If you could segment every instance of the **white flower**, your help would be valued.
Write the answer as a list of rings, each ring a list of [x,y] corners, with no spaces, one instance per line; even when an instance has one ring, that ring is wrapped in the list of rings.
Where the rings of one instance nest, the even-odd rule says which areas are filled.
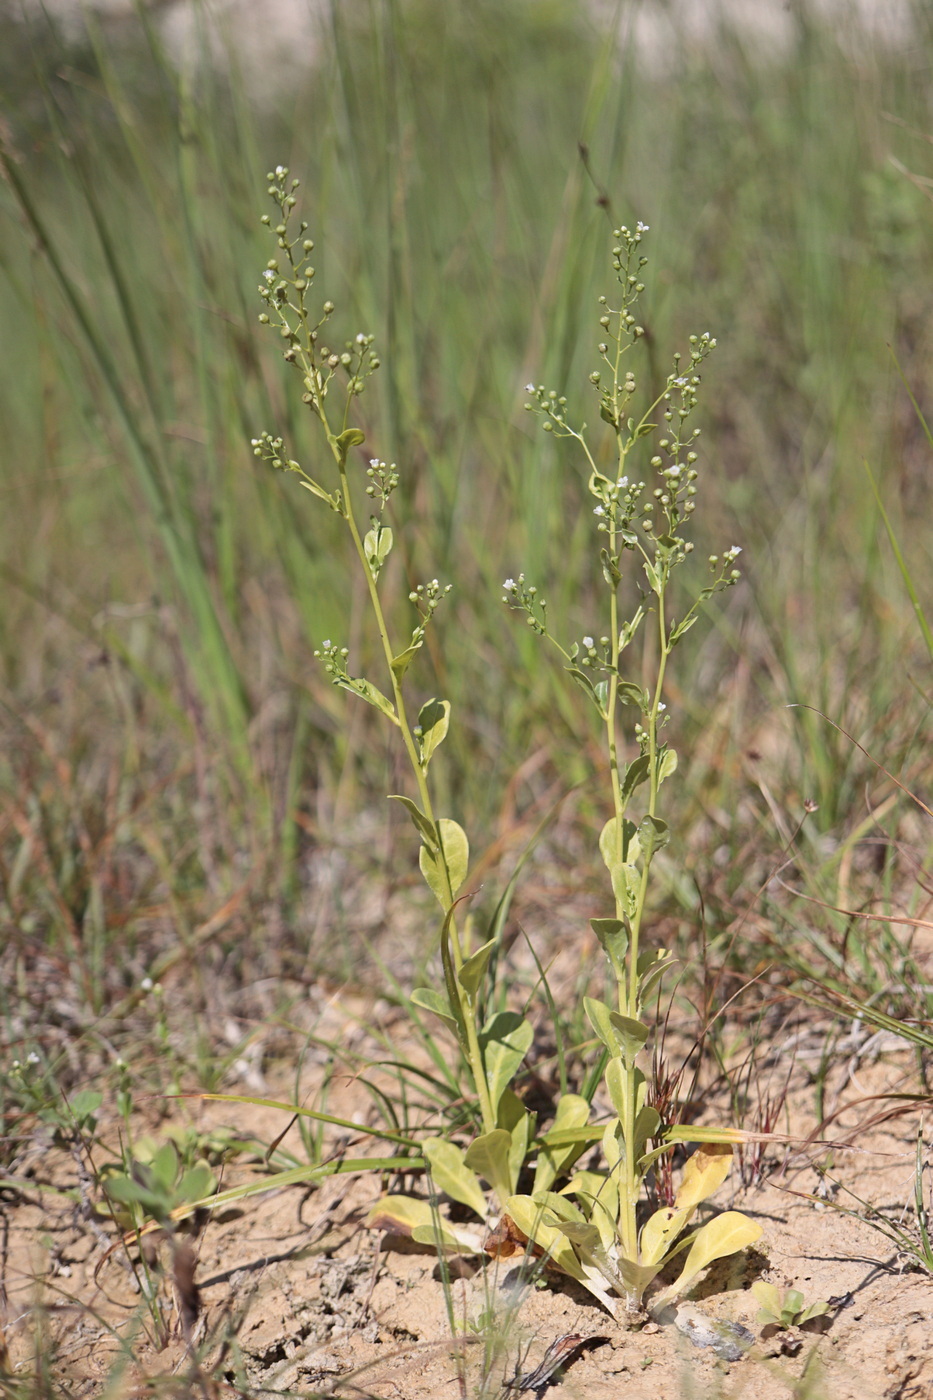
[[[514,591],[515,587],[515,580],[511,578],[507,578],[503,584],[503,588],[508,592]]]
[[[40,1056],[35,1052],[31,1052],[27,1057],[27,1064],[36,1065],[40,1063]]]
[[[665,711],[667,707],[665,703],[662,702],[658,704],[657,709],[658,713]]]
[[[322,645],[324,650],[330,650],[332,645],[331,640],[326,638]]]
[[[275,169],[275,173],[278,178],[282,178],[283,176],[287,174],[287,168],[281,165],[277,165]]]
[[[153,988],[153,982],[152,978],[147,976],[143,978],[140,984],[141,991],[150,992]]]
[[[629,483],[629,480],[627,476],[622,476],[619,480],[617,484],[618,489],[621,489],[627,487]]]
[[[585,647],[590,648],[594,647],[594,640],[592,636],[584,636],[582,640]]]
[[[530,394],[535,393],[535,388],[534,384],[530,383],[525,385],[525,391]]]
[[[274,271],[270,269],[266,269],[263,273],[263,276],[266,282],[270,284],[275,280],[275,275]]]
[[[649,231],[649,226],[643,222],[639,221],[636,226],[637,232],[642,233]]]
[[[742,548],[737,546],[732,546],[729,551],[733,558],[742,552]]]
[[[605,510],[602,505],[598,505],[593,511],[594,515],[598,517],[603,517],[605,514]]]

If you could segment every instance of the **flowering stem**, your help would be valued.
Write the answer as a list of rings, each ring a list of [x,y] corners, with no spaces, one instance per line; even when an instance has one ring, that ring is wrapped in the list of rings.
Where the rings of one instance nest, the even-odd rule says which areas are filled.
[[[408,718],[402,687],[392,663],[395,656],[378,590],[354,514],[346,466],[346,456],[329,426],[322,405],[318,411],[340,474],[344,515],[364,574],[390,681],[396,713],[404,744],[415,779],[423,811],[437,834],[445,900],[448,911],[454,902],[454,894],[424,766],[421,761]],[[456,983],[462,1021],[467,1039],[466,1051],[479,1100],[484,1132],[490,1132],[497,1126],[479,1041],[474,1002],[456,977]],[[455,973],[459,974],[464,962],[463,948],[455,915],[451,916],[447,924]]]

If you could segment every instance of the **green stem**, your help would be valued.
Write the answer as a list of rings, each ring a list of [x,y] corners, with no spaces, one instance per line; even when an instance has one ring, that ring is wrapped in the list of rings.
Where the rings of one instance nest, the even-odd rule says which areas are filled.
[[[622,1064],[626,1082],[623,1103],[624,1112],[621,1119],[625,1151],[625,1200],[620,1215],[621,1239],[625,1256],[633,1262],[638,1259],[637,1209],[639,1186],[635,1149],[635,1124],[637,1089],[636,1070],[623,1059]]]
[[[621,1066],[624,1083],[620,1120],[624,1145],[624,1178],[621,1184],[619,1222],[620,1240],[625,1257],[633,1262],[638,1260],[637,1200],[639,1182],[636,1157],[635,1126],[638,1087],[635,1067],[622,1058]],[[620,864],[623,860],[623,831],[624,809],[618,755],[617,723],[620,645],[618,587],[610,583],[610,613],[611,665],[606,710],[606,731],[615,822],[615,861]],[[635,1016],[635,1000],[630,989],[627,1000],[625,968],[612,962],[617,979],[619,1009],[624,1014]],[[617,420],[619,416],[619,377],[622,350],[617,342],[614,367],[614,404]],[[628,446],[617,432],[618,456],[617,480],[622,478]],[[609,554],[614,560],[618,547],[614,514],[609,525]],[[631,945],[627,954],[630,966],[630,985],[636,985],[634,979],[637,974],[637,953]],[[628,911],[617,893],[615,897],[616,918],[625,923]]]
[[[664,599],[664,589],[662,584],[658,597],[657,611],[660,645],[660,658],[654,695],[648,720],[649,792],[648,816],[656,816],[658,789],[657,737],[657,722],[669,651],[666,634]],[[638,1017],[638,963],[640,932],[646,901],[652,856],[647,854],[644,859],[635,912],[631,921],[629,959],[628,1014]]]
[[[428,784],[408,718],[402,688],[392,664],[395,655],[391,642],[375,579],[369,564],[353,510],[344,456],[321,411],[321,417],[340,475],[345,517],[364,575],[391,684],[398,722],[425,815],[437,833],[447,906],[453,905],[454,896]],[[484,1132],[490,1132],[496,1127],[496,1117],[489,1090],[479,1039],[474,1003],[458,980],[457,989],[467,1041],[467,1053],[479,1100]],[[455,970],[458,974],[465,959],[455,917],[450,919],[448,927]]]
[[[408,717],[400,681],[392,665],[395,657],[377,587],[354,514],[346,464],[346,456],[330,426],[324,404],[328,386],[334,375],[334,368],[318,369],[315,351],[316,335],[308,314],[304,283],[299,284],[299,268],[293,256],[293,244],[281,244],[290,265],[298,303],[288,303],[303,331],[303,345],[292,337],[295,360],[307,387],[305,401],[320,421],[337,465],[341,485],[342,509],[365,579],[391,684],[396,717],[415,779],[423,811],[437,836],[447,913],[454,906],[454,894],[441,838],[440,826],[435,815],[426,776]],[[496,1120],[481,1052],[474,1001],[456,977],[456,991],[467,1044],[465,1048],[480,1105],[484,1131],[489,1132],[495,1128]],[[451,915],[445,922],[455,973],[459,974],[464,962],[463,948],[455,918]],[[286,333],[291,329],[285,308],[278,306],[279,325]],[[352,387],[347,394],[343,416],[343,430],[346,430],[353,393]],[[283,195],[278,199],[284,223],[288,221],[290,205]],[[356,373],[361,376],[365,351],[360,349]],[[330,313],[325,303],[325,321]]]

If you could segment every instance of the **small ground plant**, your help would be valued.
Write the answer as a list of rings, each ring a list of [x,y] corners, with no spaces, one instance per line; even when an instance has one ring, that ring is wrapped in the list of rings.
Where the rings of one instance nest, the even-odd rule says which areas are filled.
[[[830,1313],[831,1305],[825,1300],[807,1305],[802,1291],[789,1288],[782,1293],[776,1286],[760,1279],[751,1285],[751,1290],[760,1306],[756,1319],[759,1325],[777,1330],[784,1330],[799,1326]]]
[[[300,374],[304,403],[319,423],[332,461],[327,476],[288,457],[283,439],[266,431],[252,441],[255,456],[289,474],[345,523],[366,589],[382,662],[379,681],[355,674],[347,646],[327,638],[315,652],[333,683],[374,707],[399,734],[411,772],[411,792],[391,796],[405,808],[420,841],[420,871],[440,906],[441,986],[415,989],[411,1007],[438,1017],[459,1047],[465,1094],[475,1106],[478,1132],[466,1148],[443,1135],[419,1144],[435,1187],[485,1220],[497,1208],[504,1218],[488,1252],[532,1249],[585,1286],[611,1311],[642,1316],[647,1291],[664,1268],[686,1250],[678,1279],[649,1300],[655,1312],[678,1297],[710,1262],[753,1243],[759,1226],[731,1210],[691,1230],[698,1207],[728,1175],[736,1132],[662,1123],[640,1064],[652,1033],[647,1015],[671,956],[643,939],[654,857],[672,838],[661,812],[661,788],[677,769],[677,755],[666,741],[665,679],[670,655],[710,597],[736,583],[737,546],[709,558],[709,579],[676,605],[670,580],[694,550],[686,536],[698,498],[698,430],[689,424],[698,399],[701,366],[716,345],[708,334],[691,337],[686,356],[677,355],[659,393],[640,411],[637,379],[626,358],[644,336],[634,310],[642,291],[644,225],[615,229],[612,259],[619,290],[613,302],[600,297],[600,361],[590,378],[607,432],[606,448],[592,446],[585,425],[574,427],[564,396],[529,384],[527,407],[553,436],[574,440],[584,456],[606,603],[605,621],[579,642],[558,642],[543,598],[522,573],[504,582],[504,601],[555,649],[567,674],[587,695],[603,734],[611,812],[597,842],[612,888],[612,911],[591,921],[616,988],[611,1002],[587,997],[586,1014],[603,1050],[603,1089],[614,1116],[592,1124],[589,1098],[568,1092],[556,1103],[553,1126],[542,1136],[512,1082],[534,1039],[531,1024],[519,1011],[486,1011],[498,931],[478,942],[460,908],[470,860],[468,837],[457,820],[439,810],[432,785],[432,763],[451,722],[451,701],[432,697],[414,714],[407,687],[432,622],[451,587],[434,579],[411,588],[412,626],[396,637],[385,589],[394,536],[387,509],[399,481],[399,469],[364,450],[365,433],[353,420],[356,403],[380,364],[369,332],[338,341],[330,328],[335,304],[317,301],[307,224],[293,224],[298,182],[281,166],[268,176],[277,250],[264,271],[262,321],[279,331],[286,361]],[[382,1200],[370,1219],[449,1249],[477,1248],[477,1232],[439,1218],[436,1203],[396,1195]],[[645,1181],[677,1144],[700,1143],[686,1162],[672,1203],[643,1218]],[[627,670],[628,649],[648,623],[655,628],[654,675],[636,682]],[[652,485],[637,478],[646,440],[656,434]],[[601,1160],[570,1176],[584,1150],[599,1143]],[[518,1191],[530,1158],[536,1159],[530,1192]],[[627,737],[621,721],[633,716]]]

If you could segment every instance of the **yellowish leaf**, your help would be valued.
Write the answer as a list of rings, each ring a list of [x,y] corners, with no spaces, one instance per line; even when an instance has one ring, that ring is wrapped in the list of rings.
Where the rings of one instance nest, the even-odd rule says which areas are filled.
[[[689,1222],[693,1212],[693,1208],[680,1210],[666,1207],[654,1213],[644,1225],[640,1240],[639,1257],[641,1264],[649,1266],[661,1263],[671,1246]]]
[[[713,1194],[727,1177],[732,1163],[733,1150],[730,1144],[714,1143],[702,1143],[685,1163],[675,1201],[678,1210],[690,1210]]]
[[[658,1312],[686,1292],[706,1267],[717,1259],[730,1255],[754,1243],[762,1233],[761,1226],[739,1212],[730,1211],[716,1217],[699,1230],[688,1253],[680,1276],[675,1283],[651,1300],[651,1311]]]

